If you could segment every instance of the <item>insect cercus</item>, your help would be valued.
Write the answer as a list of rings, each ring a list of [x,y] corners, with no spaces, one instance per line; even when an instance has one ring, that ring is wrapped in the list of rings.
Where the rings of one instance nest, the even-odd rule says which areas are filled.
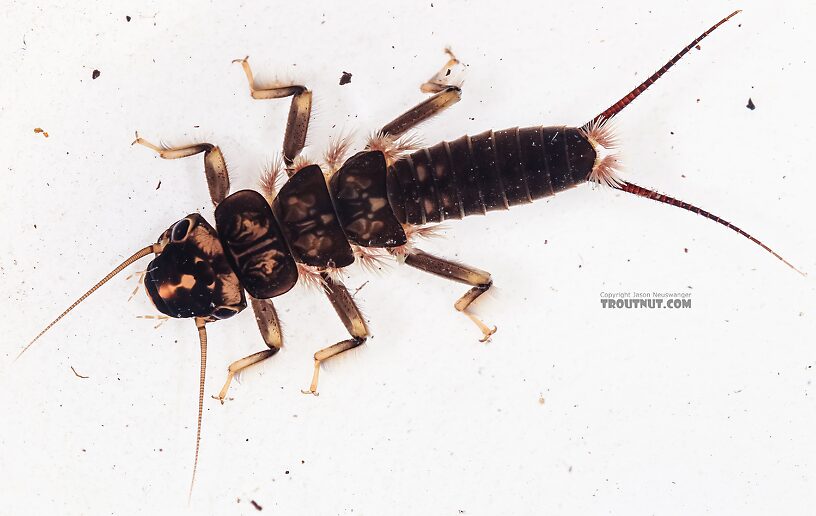
[[[253,99],[291,98],[281,163],[262,178],[260,191],[246,190],[230,193],[230,177],[223,154],[214,143],[199,143],[173,148],[154,144],[137,134],[135,142],[170,160],[203,154],[206,179],[215,209],[214,225],[195,212],[170,225],[153,243],[145,244],[78,299],[23,348],[18,358],[59,320],[111,278],[136,261],[152,256],[144,275],[144,288],[157,309],[170,318],[191,318],[195,323],[201,347],[200,382],[195,458],[190,491],[194,485],[201,428],[207,344],[207,325],[236,315],[251,305],[266,348],[232,363],[217,398],[223,403],[235,374],[278,353],[283,341],[279,320],[272,299],[288,292],[299,280],[309,282],[324,292],[348,331],[350,337],[315,352],[312,379],[307,392],[316,395],[321,362],[365,343],[369,335],[368,325],[341,279],[340,271],[356,262],[371,268],[388,259],[467,285],[468,290],[453,306],[473,321],[485,342],[497,329],[469,312],[469,306],[493,285],[491,273],[421,251],[415,239],[433,233],[435,223],[528,203],[589,182],[691,211],[741,234],[795,270],[794,266],[747,232],[705,210],[621,178],[616,137],[609,122],[707,36],[738,13],[734,11],[697,37],[651,76],[604,111],[580,126],[539,126],[488,131],[422,148],[411,135],[412,128],[458,102],[462,93],[461,86],[450,81],[450,71],[459,61],[450,50],[445,65],[420,88],[432,96],[382,126],[361,151],[348,158],[349,140],[339,140],[326,151],[322,166],[302,158],[312,107],[312,92],[299,84],[257,85],[247,58],[235,60],[244,70]]]

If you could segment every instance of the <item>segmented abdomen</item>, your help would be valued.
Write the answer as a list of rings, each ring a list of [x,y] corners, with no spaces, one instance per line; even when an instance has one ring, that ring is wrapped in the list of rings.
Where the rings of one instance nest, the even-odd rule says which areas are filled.
[[[595,162],[596,154],[592,145],[578,128],[543,126],[484,132],[474,136],[465,136],[450,142],[444,142],[415,152],[393,164],[388,173],[388,198],[395,215],[402,223],[421,224],[456,219],[529,202],[575,186],[586,181]]]

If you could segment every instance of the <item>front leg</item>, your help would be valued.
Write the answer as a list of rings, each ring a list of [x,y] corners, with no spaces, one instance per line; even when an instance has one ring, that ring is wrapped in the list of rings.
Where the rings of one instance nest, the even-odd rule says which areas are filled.
[[[320,365],[325,360],[361,345],[366,341],[369,334],[367,326],[363,317],[348,291],[343,284],[332,279],[325,271],[321,275],[324,290],[326,294],[352,338],[342,341],[318,351],[314,355],[314,368],[312,381],[308,391],[303,390],[303,394],[319,395],[317,389]]]
[[[217,396],[211,396],[224,404],[231,382],[235,375],[244,369],[268,359],[277,353],[282,346],[282,333],[279,319],[271,299],[259,299],[251,298],[251,303],[261,335],[269,349],[260,351],[233,362],[228,368],[228,376],[221,390]]]
[[[276,99],[292,96],[283,145],[283,159],[287,169],[287,173],[291,176],[294,172],[293,163],[304,147],[310,119],[312,103],[312,92],[302,85],[285,85],[262,88],[256,87],[252,71],[248,62],[248,57],[232,61],[241,64],[247,78],[252,99]]]
[[[138,144],[151,149],[164,159],[177,159],[192,156],[204,152],[204,161],[205,173],[212,202],[216,206],[229,195],[230,185],[229,173],[222,152],[217,146],[207,143],[203,143],[171,148],[156,145],[140,137],[138,131],[132,145]]]

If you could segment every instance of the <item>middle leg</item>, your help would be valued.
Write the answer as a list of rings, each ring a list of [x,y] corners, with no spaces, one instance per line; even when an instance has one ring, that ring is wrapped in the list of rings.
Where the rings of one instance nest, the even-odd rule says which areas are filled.
[[[232,61],[241,64],[247,78],[251,95],[255,99],[276,99],[292,96],[283,145],[283,159],[289,176],[294,174],[293,163],[304,147],[310,119],[312,104],[312,92],[302,85],[283,85],[266,88],[259,88],[255,86],[254,77],[248,61],[248,57]]]
[[[363,344],[369,335],[369,331],[362,315],[345,286],[341,283],[332,279],[329,274],[322,272],[321,276],[325,293],[352,338],[342,341],[318,351],[314,355],[314,369],[312,381],[308,391],[301,390],[305,394],[319,395],[317,388],[321,362]]]

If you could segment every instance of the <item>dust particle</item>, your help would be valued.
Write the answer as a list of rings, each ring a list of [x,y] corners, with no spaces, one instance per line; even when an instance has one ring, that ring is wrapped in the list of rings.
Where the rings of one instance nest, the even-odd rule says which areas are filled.
[[[541,393],[538,399],[538,403],[541,405],[544,405],[545,403],[545,399]]]
[[[755,109],[755,105],[750,97],[746,106],[749,110],[753,110]]]
[[[262,511],[263,509],[256,501],[252,500],[250,502],[255,509],[259,511]]]
[[[161,179],[158,183],[156,188],[154,189],[157,190],[160,188],[161,184]]]
[[[352,78],[352,74],[348,72],[344,71],[343,70],[339,83],[339,85],[343,85],[348,84],[350,83]]]
[[[694,47],[698,50],[701,50],[701,46],[699,44]]]
[[[85,376],[78,373],[73,366],[70,366],[70,367],[73,372],[78,378],[85,379],[90,378],[87,376]]]
[[[688,254],[686,253],[688,253],[688,248],[684,248],[684,253]]]
[[[44,137],[48,138],[49,136],[48,132],[44,131],[42,128],[38,127],[36,128],[34,128],[34,133],[37,134],[42,133]]]
[[[132,16],[126,15],[126,21],[129,22],[130,22],[132,18],[130,17]]]
[[[94,69],[92,73],[92,79],[94,80],[98,78],[101,74],[101,73],[98,69]]]

